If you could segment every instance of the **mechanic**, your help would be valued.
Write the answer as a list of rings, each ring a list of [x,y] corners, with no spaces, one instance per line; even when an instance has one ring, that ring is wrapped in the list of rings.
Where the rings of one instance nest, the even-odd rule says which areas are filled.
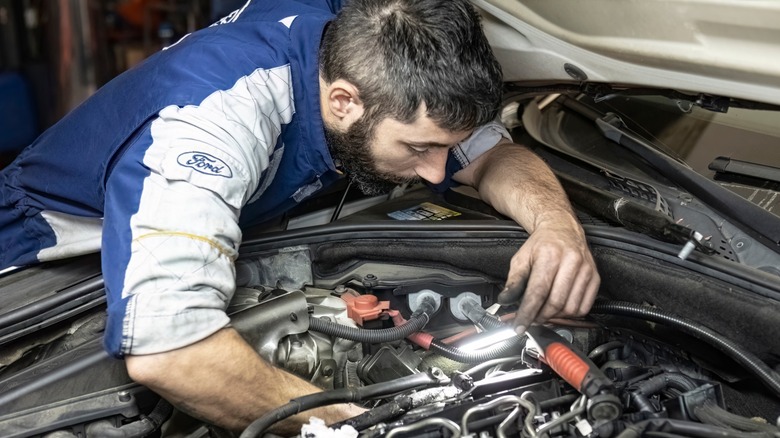
[[[497,119],[501,99],[502,73],[482,31],[478,15],[466,0],[353,0],[334,18],[339,0],[251,1],[213,26],[188,35],[112,81],[36,140],[2,173],[1,267],[25,265],[97,251],[102,247],[102,268],[109,303],[104,345],[112,355],[125,359],[130,376],[192,415],[237,431],[270,409],[318,388],[266,363],[231,327],[225,309],[235,289],[235,260],[245,227],[274,218],[340,178],[343,171],[365,193],[379,193],[393,185],[421,179],[440,190],[458,183],[473,186],[494,208],[515,220],[532,234],[512,259],[501,303],[517,303],[525,289],[515,323],[517,331],[556,315],[585,315],[594,301],[600,280],[583,233],[552,171],[528,149],[514,144]],[[287,432],[296,432],[311,414],[333,422],[361,413],[359,408],[341,405],[301,414],[279,425]]]

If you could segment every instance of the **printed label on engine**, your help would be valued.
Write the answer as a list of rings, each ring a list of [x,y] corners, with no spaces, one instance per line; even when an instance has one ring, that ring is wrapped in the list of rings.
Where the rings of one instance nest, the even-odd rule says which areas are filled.
[[[452,210],[427,202],[406,209],[388,213],[388,216],[397,220],[440,220],[461,215],[461,213]]]

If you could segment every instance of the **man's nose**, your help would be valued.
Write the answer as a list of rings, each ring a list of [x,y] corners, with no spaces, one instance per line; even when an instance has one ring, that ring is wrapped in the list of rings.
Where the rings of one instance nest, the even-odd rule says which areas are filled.
[[[445,148],[433,148],[420,162],[415,168],[416,174],[421,178],[433,184],[441,183],[444,179],[446,174],[446,165],[449,153],[449,149]]]

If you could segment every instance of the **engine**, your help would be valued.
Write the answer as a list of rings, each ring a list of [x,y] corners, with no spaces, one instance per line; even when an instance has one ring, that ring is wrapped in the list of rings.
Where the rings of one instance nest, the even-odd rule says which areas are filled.
[[[766,395],[747,396],[737,388],[747,373],[771,391],[780,394],[774,371],[750,353],[713,331],[678,316],[648,306],[600,300],[587,320],[556,320],[544,326],[532,326],[526,335],[518,337],[506,322],[514,317],[512,310],[493,304],[499,285],[427,274],[425,278],[439,278],[438,282],[391,281],[398,276],[368,273],[364,269],[332,288],[307,287],[287,289],[245,284],[237,293],[247,299],[234,307],[236,326],[267,360],[316,384],[341,402],[355,402],[369,409],[365,414],[329,428],[313,422],[300,436],[407,437],[415,436],[532,437],[636,437],[721,436],[780,437],[778,401]],[[243,436],[260,436],[282,418],[285,406],[256,421]],[[322,406],[315,396],[295,402],[306,408]],[[261,272],[242,275],[257,282]],[[256,299],[261,304],[243,309]],[[733,374],[734,363],[742,370]],[[325,430],[336,435],[317,435]]]
[[[775,438],[779,437],[780,383],[777,372],[777,302],[746,292],[734,278],[712,276],[679,267],[679,259],[658,254],[651,259],[623,248],[593,247],[603,278],[598,300],[587,318],[579,320],[554,319],[519,336],[509,327],[516,308],[496,305],[507,263],[520,243],[515,240],[489,236],[469,245],[460,231],[450,240],[439,236],[433,241],[389,239],[324,239],[322,243],[278,248],[251,247],[236,264],[237,288],[227,310],[233,325],[265,360],[313,383],[324,391],[290,401],[253,422],[241,437],[270,436],[276,423],[293,414],[334,403],[356,403],[367,411],[340,424],[319,424],[315,418],[300,432],[303,437],[617,437],[724,437]],[[182,415],[156,394],[130,380],[123,362],[107,357],[100,344],[105,320],[99,277],[83,275],[87,280],[70,281],[58,288],[64,296],[75,290],[96,300],[90,312],[64,313],[67,318],[5,349],[0,377],[0,435],[12,437],[49,437],[158,436],[213,437],[231,436],[213,425]],[[98,259],[84,267],[100,272]],[[74,270],[67,265],[48,269]]]

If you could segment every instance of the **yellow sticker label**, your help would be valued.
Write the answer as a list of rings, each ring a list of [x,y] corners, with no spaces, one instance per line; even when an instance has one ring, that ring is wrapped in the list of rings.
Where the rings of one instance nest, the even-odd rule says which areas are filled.
[[[461,215],[461,213],[427,202],[426,202],[413,207],[389,213],[388,216],[397,220],[440,220]]]

